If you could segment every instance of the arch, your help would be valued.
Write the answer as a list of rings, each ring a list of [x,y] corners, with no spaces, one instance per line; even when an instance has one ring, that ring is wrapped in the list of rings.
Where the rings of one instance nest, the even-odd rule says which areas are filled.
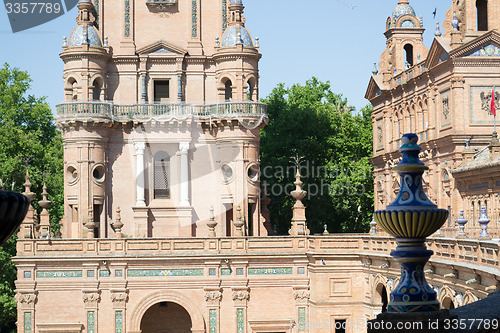
[[[477,22],[477,30],[480,31],[488,31],[488,1],[486,0],[477,0],[476,2]]]
[[[462,301],[462,305],[467,305],[475,302],[479,300],[477,296],[474,295],[471,291],[472,290],[467,290],[464,296]]]
[[[78,83],[76,79],[74,77],[70,76],[66,81],[65,86],[65,92],[66,100],[78,100]]]
[[[154,191],[153,195],[154,199],[170,199],[170,156],[165,152],[161,151],[154,154],[154,166],[153,164],[154,172],[154,186],[153,184]]]
[[[96,101],[100,101],[102,97],[104,88],[104,81],[102,77],[100,76],[96,76],[98,77],[93,78],[91,82],[92,82],[92,90],[91,92],[92,96],[92,100]]]
[[[373,280],[372,297],[372,303],[375,305],[381,305],[381,313],[386,312],[387,310],[389,297],[388,292],[387,279],[380,274],[377,274]]]
[[[440,289],[438,299],[441,304],[442,308],[447,309],[453,309],[456,307],[455,304],[456,291],[452,290],[447,284]]]
[[[254,75],[253,74],[246,77],[247,84],[247,99],[251,101],[256,101],[258,100],[257,89],[257,81]]]
[[[404,46],[405,58],[405,60],[409,67],[413,67],[414,64],[413,45],[409,43]]]
[[[228,100],[232,100],[233,96],[233,89],[231,80],[228,79],[224,84],[225,87],[224,92],[225,100],[228,101]]]
[[[175,303],[183,307],[187,311],[191,318],[192,324],[192,332],[201,333],[205,332],[205,321],[201,312],[196,306],[192,299],[191,299],[180,292],[171,290],[162,290],[158,291],[155,291],[147,295],[140,300],[136,307],[132,310],[129,323],[130,331],[136,332],[140,332],[140,327],[143,316],[150,307],[161,302],[170,302]]]
[[[445,181],[450,180],[450,176],[448,171],[445,169],[443,169],[442,172],[442,180]]]

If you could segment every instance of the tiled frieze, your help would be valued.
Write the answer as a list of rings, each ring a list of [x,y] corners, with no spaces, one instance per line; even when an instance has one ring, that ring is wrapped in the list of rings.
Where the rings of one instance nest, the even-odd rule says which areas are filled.
[[[165,269],[163,270],[127,270],[127,277],[146,277],[167,276],[204,276],[204,269]]]
[[[291,267],[288,267],[284,268],[249,268],[248,271],[248,275],[283,275],[292,274],[292,269]]]
[[[36,277],[39,278],[81,278],[82,276],[82,271],[80,270],[75,270],[73,271],[37,271],[36,273]]]

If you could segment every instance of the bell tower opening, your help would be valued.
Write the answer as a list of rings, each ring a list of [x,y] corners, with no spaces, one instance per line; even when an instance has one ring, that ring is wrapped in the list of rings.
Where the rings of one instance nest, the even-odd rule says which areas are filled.
[[[405,56],[405,60],[408,67],[413,67],[414,63],[413,58],[414,60],[413,51],[413,45],[409,44],[407,44],[404,46]]]
[[[478,0],[476,1],[477,21],[477,30],[480,31],[488,31],[488,1],[486,0]]]
[[[160,302],[150,307],[146,312],[142,318],[140,327],[142,333],[156,333],[160,332],[179,333],[192,333],[192,322],[189,313],[179,304],[171,302]]]
[[[231,80],[227,80],[225,83],[225,100],[227,101],[232,100],[232,84]]]

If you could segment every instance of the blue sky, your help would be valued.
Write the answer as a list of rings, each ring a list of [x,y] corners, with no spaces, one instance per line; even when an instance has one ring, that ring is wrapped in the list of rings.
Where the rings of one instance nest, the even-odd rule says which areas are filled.
[[[334,92],[343,94],[351,105],[359,109],[369,103],[363,97],[375,62],[379,63],[380,55],[385,48],[385,23],[396,5],[398,0],[311,0],[307,1],[291,0],[244,0],[246,24],[253,36],[260,38],[261,52],[264,56],[260,62],[260,97],[266,97],[277,84],[282,82],[288,85],[303,83],[314,75],[323,81],[330,81]],[[12,34],[4,6],[0,3],[0,63],[8,63],[12,66],[28,71],[33,80],[31,93],[37,96],[47,96],[47,100],[52,107],[63,99],[62,62],[58,56],[61,50],[63,36],[69,36],[76,23],[77,9],[41,26],[26,31]],[[451,0],[425,1],[410,1],[418,16],[423,16],[426,29],[424,41],[427,48],[431,45],[434,34],[436,20],[443,21],[446,10],[451,6]],[[432,14],[436,6],[438,10],[435,21]]]

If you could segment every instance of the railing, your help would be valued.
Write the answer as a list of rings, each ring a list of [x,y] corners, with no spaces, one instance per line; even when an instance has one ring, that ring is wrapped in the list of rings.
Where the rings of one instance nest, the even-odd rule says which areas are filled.
[[[224,102],[212,104],[198,105],[194,105],[181,103],[177,104],[115,104],[111,102],[100,102],[96,101],[90,102],[80,102],[64,102],[56,106],[56,118],[65,118],[79,116],[95,116],[111,118],[137,118],[150,117],[148,118],[160,117],[185,118],[191,116],[200,118],[214,116],[218,117],[245,116],[249,115],[260,116],[266,115],[267,111],[267,104],[256,102]]]
[[[18,256],[23,257],[63,256],[84,255],[90,256],[101,255],[105,256],[136,255],[155,253],[155,255],[185,255],[208,256],[222,254],[226,256],[248,254],[284,255],[289,254],[296,255],[310,253],[348,254],[365,256],[372,255],[390,258],[390,252],[395,249],[396,243],[394,237],[378,236],[371,236],[364,234],[346,235],[279,237],[228,237],[206,238],[157,238],[85,239],[17,240]],[[431,259],[443,259],[455,261],[461,263],[471,263],[499,269],[499,253],[500,243],[493,241],[486,241],[463,239],[429,238],[427,242],[427,247],[435,252]]]

